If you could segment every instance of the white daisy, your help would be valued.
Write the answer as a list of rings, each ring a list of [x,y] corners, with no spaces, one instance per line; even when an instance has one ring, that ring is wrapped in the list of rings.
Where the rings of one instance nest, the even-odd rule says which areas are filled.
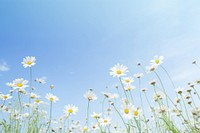
[[[0,96],[0,100],[1,99],[5,101],[12,98],[13,97],[9,95],[11,94],[3,95],[5,94],[1,94]]]
[[[126,74],[127,71],[128,73],[128,68],[125,66],[119,64],[115,65],[113,65],[115,66],[110,69],[111,70],[110,75],[114,77],[119,77],[127,75]]]
[[[29,86],[27,85],[28,81],[23,79],[24,78],[19,78],[21,79],[15,79],[13,82],[14,84],[13,88],[16,89],[24,89]]]
[[[84,94],[84,97],[90,101],[98,99],[97,98],[97,97],[93,91],[90,90],[88,91]]]
[[[116,99],[120,96],[119,95],[115,93],[111,95],[111,98]]]
[[[164,96],[163,92],[158,92],[154,93],[154,94],[153,98],[155,102],[156,102],[163,99],[164,97]]]
[[[46,94],[46,99],[47,99],[52,102],[55,102],[59,100],[60,99],[56,96],[50,93]]]
[[[99,119],[99,121],[100,125],[105,126],[107,126],[111,124],[111,118],[107,117],[109,118],[103,118]]]
[[[14,88],[14,83],[9,82],[5,84],[7,85],[7,86],[12,88],[13,86]]]
[[[71,104],[69,104],[64,107],[64,112],[66,116],[73,115],[71,114],[75,115],[78,111],[78,107],[75,106]]]
[[[122,83],[126,84],[130,84],[134,81],[132,77],[123,77],[122,79]]]
[[[41,97],[40,96],[34,93],[30,93],[30,98],[33,99]]]
[[[127,91],[130,91],[136,88],[134,87],[136,86],[128,85],[127,85],[123,88]]]
[[[99,119],[101,115],[101,112],[100,114],[93,112],[93,114],[91,114],[91,118],[92,117],[96,119]]]
[[[138,108],[134,108],[133,111],[133,115],[136,119],[137,118],[140,116],[141,112],[142,111]]]
[[[42,77],[40,78],[36,78],[35,81],[41,84],[45,84],[46,83],[45,79],[46,81],[46,77]]]
[[[157,67],[157,65],[151,65],[146,67],[147,71],[147,73],[149,73],[155,71],[155,70]]]
[[[122,109],[123,117],[127,119],[132,119],[133,117],[133,113],[132,113],[134,108],[133,105],[129,104],[127,105],[122,105]]]
[[[135,76],[133,77],[138,78],[140,78],[144,75],[141,73],[137,73],[133,75]]]
[[[176,91],[178,94],[182,94],[183,92],[183,88],[180,87],[176,89]]]
[[[156,65],[157,66],[163,63],[163,61],[164,57],[162,56],[154,56],[154,59],[150,60],[151,64],[152,65]]]
[[[36,63],[35,64],[36,58],[32,56],[28,56],[22,59],[24,60],[21,62],[23,64],[24,68],[31,67],[35,65]]]

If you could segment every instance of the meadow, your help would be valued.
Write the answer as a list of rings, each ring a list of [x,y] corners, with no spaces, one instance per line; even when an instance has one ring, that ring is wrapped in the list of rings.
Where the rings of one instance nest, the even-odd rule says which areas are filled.
[[[143,73],[130,73],[128,67],[122,64],[117,64],[110,68],[110,75],[118,81],[119,85],[115,85],[116,93],[104,92],[102,94],[104,99],[99,99],[92,88],[90,89],[82,96],[86,99],[85,106],[87,106],[86,120],[77,120],[72,117],[80,112],[77,106],[70,103],[63,107],[63,114],[58,118],[53,118],[53,109],[55,112],[54,104],[59,103],[59,98],[52,92],[56,91],[53,85],[49,85],[49,91],[42,100],[41,96],[36,93],[34,85],[35,83],[44,84],[47,82],[42,78],[33,79],[32,74],[32,70],[36,63],[36,58],[32,56],[28,56],[23,59],[21,63],[25,69],[29,69],[30,75],[29,81],[26,79],[18,78],[10,82],[5,83],[9,91],[7,94],[0,93],[0,132],[3,133],[200,133],[200,110],[199,105],[200,99],[199,88],[200,80],[187,83],[187,88],[177,87],[171,77],[169,72],[164,66],[164,56],[156,56],[150,61],[149,66],[146,67],[139,63],[137,65]],[[98,112],[94,112],[90,107],[94,100],[101,100],[101,110]],[[144,87],[143,78],[148,76],[153,75],[155,79],[149,79],[147,84],[151,87]],[[138,96],[140,102],[135,103],[135,98],[132,94],[136,91],[139,91]],[[171,87],[162,80],[161,75],[166,75],[167,79]],[[197,61],[191,62],[197,70],[200,70]],[[171,88],[173,95],[167,93],[166,89]],[[146,94],[152,91],[152,97]],[[117,122],[113,120],[113,117],[117,117]]]

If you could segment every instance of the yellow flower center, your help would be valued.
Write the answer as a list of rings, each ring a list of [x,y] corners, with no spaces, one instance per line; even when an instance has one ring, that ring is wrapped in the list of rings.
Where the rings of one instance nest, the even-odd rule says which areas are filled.
[[[158,59],[156,59],[155,62],[157,64],[159,64],[160,60]]]
[[[69,114],[70,113],[73,113],[73,110],[72,109],[68,109]]]
[[[105,119],[104,122],[105,123],[107,123],[109,121]]]
[[[55,99],[52,97],[50,97],[49,100],[52,101]]]
[[[28,61],[27,64],[30,65],[32,64],[32,61]]]
[[[126,83],[127,83],[131,82],[130,81],[128,78],[126,81],[125,79]]]
[[[22,83],[18,83],[17,85],[18,87],[22,87],[24,85]]]
[[[128,114],[129,113],[129,109],[125,108],[124,111],[125,114]]]
[[[134,116],[138,116],[139,113],[138,110],[135,110],[134,112]]]
[[[9,97],[5,95],[5,96],[2,97],[5,99],[7,99]]]
[[[38,99],[36,99],[35,102],[38,103],[41,101]]]
[[[122,71],[121,70],[117,70],[116,73],[117,74],[122,74]]]
[[[128,92],[129,91],[133,89],[130,87],[127,88]]]

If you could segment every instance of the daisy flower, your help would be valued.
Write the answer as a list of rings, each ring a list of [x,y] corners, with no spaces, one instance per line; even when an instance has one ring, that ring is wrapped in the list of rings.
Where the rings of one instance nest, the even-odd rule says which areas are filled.
[[[34,93],[30,93],[30,98],[33,99],[41,97],[40,96]]]
[[[122,107],[123,117],[127,119],[132,119],[133,117],[133,112],[132,114],[133,110],[133,105],[129,104],[127,105],[123,105]]]
[[[141,78],[143,75],[143,73],[137,73],[133,75],[135,76],[133,77],[137,78]]]
[[[59,100],[60,99],[56,96],[50,93],[49,93],[47,94],[46,95],[46,99],[52,102],[55,102]]]
[[[157,66],[163,63],[163,61],[164,57],[162,56],[154,56],[154,59],[150,60],[152,66],[153,65]]]
[[[46,81],[46,77],[40,77],[42,78],[37,78],[36,77],[35,82],[37,82],[41,84],[45,84],[46,83],[45,79]]]
[[[140,116],[141,112],[142,111],[138,108],[134,108],[133,111],[133,115],[136,119],[137,118]]]
[[[71,104],[69,104],[65,106],[64,109],[64,113],[68,116],[73,114],[74,116],[78,111],[78,107],[75,106]]]
[[[127,85],[123,88],[127,91],[130,91],[134,89],[136,87],[131,85]]]
[[[93,112],[93,114],[91,114],[91,118],[92,117],[96,119],[100,118],[101,114],[100,112],[100,114]]]
[[[13,86],[14,88],[14,83],[9,82],[5,84],[7,85],[7,86],[12,88]]]
[[[21,79],[15,79],[13,82],[14,86],[12,87],[15,89],[24,89],[29,86],[27,85],[28,81],[23,79],[24,78],[19,78]]]
[[[103,126],[107,126],[111,124],[111,118],[107,117],[109,118],[103,118],[99,119],[100,125]]]
[[[11,94],[3,95],[5,94],[1,94],[0,96],[0,100],[1,99],[5,101],[12,98],[13,97],[9,95]]]
[[[178,94],[182,94],[183,92],[183,88],[180,88],[180,87],[176,89],[176,91]]]
[[[157,67],[157,65],[151,65],[146,67],[147,71],[147,73],[149,73],[155,71],[155,70]]]
[[[164,94],[161,92],[158,92],[154,93],[154,94],[153,98],[155,102],[156,102],[163,99],[164,98]]]
[[[97,98],[97,97],[93,91],[90,90],[88,91],[84,94],[84,97],[90,101],[98,99]]]
[[[24,68],[31,67],[35,65],[36,63],[35,64],[36,58],[32,56],[28,56],[22,59],[24,60],[21,62],[23,64]]]
[[[114,65],[114,67],[110,68],[111,72],[110,71],[110,75],[114,77],[119,77],[127,75],[126,74],[127,71],[128,73],[128,68],[127,67],[123,65],[117,64],[118,65]]]
[[[111,98],[116,99],[120,96],[119,95],[115,93],[111,95]]]
[[[122,79],[122,83],[126,84],[130,84],[134,81],[132,77],[123,77]]]

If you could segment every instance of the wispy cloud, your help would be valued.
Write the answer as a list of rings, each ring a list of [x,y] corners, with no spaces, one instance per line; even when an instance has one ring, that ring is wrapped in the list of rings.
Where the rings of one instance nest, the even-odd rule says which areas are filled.
[[[6,62],[5,61],[1,61],[0,64],[0,72],[9,71],[10,69]]]

